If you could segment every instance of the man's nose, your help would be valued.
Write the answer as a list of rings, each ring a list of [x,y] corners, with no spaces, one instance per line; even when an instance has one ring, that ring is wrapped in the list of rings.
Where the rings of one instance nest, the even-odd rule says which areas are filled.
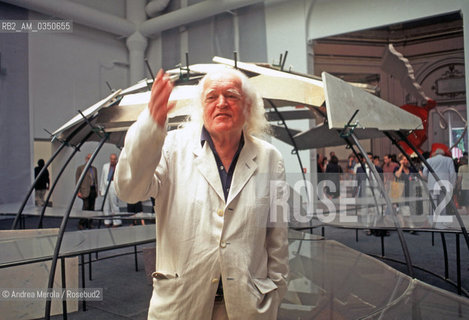
[[[227,101],[225,97],[223,96],[225,95],[220,94],[217,99],[217,107],[223,108],[224,107],[227,105]]]

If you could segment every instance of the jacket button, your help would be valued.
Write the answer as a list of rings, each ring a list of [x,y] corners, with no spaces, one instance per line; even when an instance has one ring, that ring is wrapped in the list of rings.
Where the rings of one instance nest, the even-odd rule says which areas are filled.
[[[224,214],[224,211],[221,209],[220,208],[217,212],[217,213],[221,218]]]
[[[213,280],[212,278],[212,283],[215,283],[213,284],[218,283],[219,279],[218,278],[214,278]]]
[[[223,248],[227,247],[226,246],[226,242],[225,241],[221,241],[220,246]]]

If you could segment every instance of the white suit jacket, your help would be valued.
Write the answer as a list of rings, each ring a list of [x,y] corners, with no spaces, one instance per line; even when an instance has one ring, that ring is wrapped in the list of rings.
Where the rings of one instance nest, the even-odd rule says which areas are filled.
[[[100,184],[99,188],[99,192],[101,196],[104,196],[108,183],[108,177],[110,165],[110,163],[105,163],[103,166],[102,170]]]
[[[454,188],[457,178],[457,174],[455,170],[453,159],[449,157],[438,154],[426,160],[433,169],[437,175],[440,180],[444,180],[448,181],[451,187]],[[424,167],[423,171],[423,175],[428,178],[428,187],[430,191],[432,191],[439,188],[436,183],[436,181],[431,173],[429,173],[428,168]]]
[[[146,109],[135,123],[129,128],[116,170],[115,181],[119,199],[132,203],[155,196],[156,228],[157,235],[156,268],[153,281],[153,290],[148,319],[211,319],[213,304],[220,277],[222,277],[226,310],[230,320],[263,319],[275,319],[280,302],[286,290],[286,280],[288,272],[288,246],[286,221],[267,227],[269,216],[271,212],[270,181],[284,180],[284,167],[281,155],[273,146],[259,139],[245,136],[245,144],[238,158],[228,198],[226,203],[214,156],[208,144],[200,145],[200,129],[185,128],[173,131],[166,136],[166,131],[157,126]],[[276,214],[284,214],[279,209]]]

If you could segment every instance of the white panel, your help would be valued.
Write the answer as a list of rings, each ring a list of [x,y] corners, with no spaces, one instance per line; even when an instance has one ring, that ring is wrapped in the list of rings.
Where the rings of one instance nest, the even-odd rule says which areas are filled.
[[[352,86],[344,81],[323,71],[322,76],[325,89],[328,123],[330,129],[343,129],[358,108],[359,111],[351,123],[359,122],[360,127],[368,129],[375,128],[381,130],[410,130],[424,128],[420,118],[405,111],[392,104],[373,95],[359,88]]]

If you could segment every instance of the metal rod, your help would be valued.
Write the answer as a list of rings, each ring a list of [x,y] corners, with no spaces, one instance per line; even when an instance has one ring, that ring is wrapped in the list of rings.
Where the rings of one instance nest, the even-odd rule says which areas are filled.
[[[86,164],[80,177],[75,187],[71,200],[67,209],[63,217],[59,231],[50,270],[49,276],[48,287],[48,291],[52,291],[54,280],[57,262],[65,230],[72,208],[80,187],[89,168],[90,168],[93,161],[108,138],[110,134],[105,134],[101,140],[98,146],[92,155],[90,159]],[[45,313],[45,319],[48,320],[50,319],[51,305],[51,299],[47,298],[46,302]]]
[[[355,149],[354,149],[353,145],[347,137],[343,137],[343,138],[349,146],[352,151],[357,159],[358,160],[360,159],[359,155]],[[364,172],[365,176],[370,184],[370,187],[372,182],[371,176],[372,174],[370,170],[370,175],[366,174],[366,168],[363,162],[360,161],[360,165],[362,168]],[[370,189],[372,193],[373,200],[374,200],[377,211],[379,211],[379,206],[378,204],[376,195],[373,188],[371,187]],[[367,154],[366,153],[362,155],[365,158],[367,158]],[[359,111],[357,110],[352,117],[353,118],[356,114]]]
[[[187,51],[185,54],[186,63],[186,67],[187,75],[186,79],[189,80],[190,76],[189,61],[189,55]]]
[[[310,201],[309,197],[308,190],[306,182],[306,177],[303,168],[302,162],[298,152],[298,148],[296,142],[293,137],[289,129],[283,116],[273,102],[269,99],[267,99],[267,100],[271,106],[271,108],[272,106],[279,117],[283,125],[284,126],[291,141],[298,160],[305,185],[306,195],[308,199],[308,203]]]
[[[384,236],[382,235],[380,236],[381,240],[381,249],[382,257],[386,256],[385,255],[384,242]]]
[[[61,141],[62,144],[55,152],[45,165],[39,174],[28,191],[18,212],[14,220],[11,228],[12,230],[16,229],[19,220],[21,216],[27,201],[29,198],[37,182],[37,181],[42,174],[42,170],[45,170],[52,162],[58,155],[61,151],[77,133],[87,126],[87,123],[83,123],[75,129],[67,136],[65,140]]]
[[[80,143],[77,147],[75,147],[73,152],[72,153],[68,158],[60,170],[55,179],[50,189],[46,198],[44,206],[42,208],[38,224],[38,228],[42,228],[43,226],[43,220],[45,213],[46,208],[48,203],[59,180],[69,163],[74,156],[80,149],[84,142],[88,140],[88,139],[93,133],[94,132],[90,132]]]
[[[395,138],[388,132],[383,132],[408,160],[412,168],[417,172],[418,172],[418,170],[415,166],[412,160]],[[430,200],[431,199],[431,195],[428,187],[424,189],[426,193]],[[418,173],[416,176],[424,185],[426,183],[423,179]],[[435,205],[432,200],[430,202],[433,212],[435,209]]]
[[[102,212],[104,212],[104,208],[106,201],[109,190],[110,189],[111,181],[108,181],[105,192],[103,196],[103,199],[102,204],[100,210]],[[101,224],[101,221],[100,222]]]
[[[85,279],[85,261],[84,254],[81,254],[81,275],[82,285],[82,289],[85,289],[85,284],[86,286]],[[86,299],[83,299],[82,304],[83,311],[86,311]]]
[[[49,166],[66,145],[67,144],[63,143],[61,145],[54,153],[41,170],[30,187],[18,211],[12,224],[11,230],[17,229],[16,228],[19,220],[21,216],[25,206],[31,194],[35,187],[37,182],[46,171]]]
[[[149,63],[148,59],[146,59],[144,60],[146,65],[151,77],[151,79],[155,79],[154,73],[153,73]]]
[[[457,290],[459,295],[463,294],[462,293],[462,289],[461,272],[461,263],[460,246],[460,242],[459,235],[457,232],[456,237],[456,251],[457,275]]]
[[[393,136],[388,132],[384,132],[384,133],[400,151],[407,159],[416,172],[417,171],[418,171],[414,164],[413,163],[410,157],[405,151],[403,148]],[[448,278],[448,255],[446,241],[444,233],[440,233],[442,242],[442,246],[444,257],[445,273],[445,277]],[[425,193],[426,191],[428,198],[429,196],[430,201],[429,201],[432,207],[432,212],[435,211],[435,205],[433,201],[431,199],[431,195],[429,189],[428,191],[428,187],[424,187]],[[426,185],[426,183],[423,179],[418,173],[417,175],[416,175],[422,184]],[[434,246],[434,234],[432,231],[432,246]]]
[[[112,87],[108,81],[105,82],[108,87],[108,88],[111,92],[115,91],[112,89]]]
[[[138,264],[137,249],[137,245],[135,245],[134,248],[134,253],[135,265],[135,269],[137,273],[138,271]]]
[[[447,247],[445,238],[445,234],[443,232],[439,233],[441,234],[442,243],[444,255],[444,261],[445,273],[445,277],[446,279],[449,278],[449,269],[448,258]],[[433,236],[433,231],[432,234]]]
[[[414,275],[412,264],[408,248],[402,231],[401,227],[397,218],[397,214],[388,195],[385,191],[384,184],[376,169],[369,158],[366,156],[366,152],[361,145],[358,139],[353,132],[350,135],[354,142],[357,147],[364,156],[365,160],[370,168],[370,170],[373,174],[384,197],[388,208],[388,213],[390,210],[394,224],[396,228],[401,245],[406,262],[409,276],[413,277]]]
[[[410,142],[404,134],[398,131],[397,133],[402,140],[415,152],[420,159],[425,165],[436,181],[441,185],[441,181],[436,173],[416,147]],[[467,230],[463,221],[458,211],[455,206],[451,196],[449,203],[448,201],[448,204],[452,212],[454,213],[461,228],[462,233],[465,239],[466,244],[469,251],[469,236]],[[446,193],[446,188],[445,191]]]
[[[65,258],[62,257],[61,260],[61,271],[62,285],[62,289],[66,289],[66,273]],[[65,298],[64,297],[62,301],[63,315],[63,319],[66,320],[67,318],[67,299]]]
[[[283,71],[286,60],[287,59],[288,51],[285,51],[285,55],[284,56],[283,61],[281,61],[281,70]]]
[[[92,281],[92,260],[91,253],[88,254],[88,258],[89,262],[88,260],[89,268],[88,268],[89,270],[89,280]]]

